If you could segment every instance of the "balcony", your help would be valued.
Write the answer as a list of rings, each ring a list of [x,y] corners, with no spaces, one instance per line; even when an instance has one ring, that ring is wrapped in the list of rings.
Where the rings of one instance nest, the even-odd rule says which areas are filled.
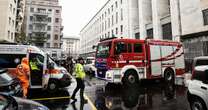
[[[47,16],[51,13],[47,13],[46,11],[36,11],[34,12],[33,12],[35,16]]]
[[[47,33],[47,30],[45,29],[33,29],[32,32],[35,33],[41,33],[39,34],[43,33],[41,34]]]
[[[33,24],[37,24],[46,25],[48,24],[48,21],[46,20],[41,21],[39,20],[33,20]]]

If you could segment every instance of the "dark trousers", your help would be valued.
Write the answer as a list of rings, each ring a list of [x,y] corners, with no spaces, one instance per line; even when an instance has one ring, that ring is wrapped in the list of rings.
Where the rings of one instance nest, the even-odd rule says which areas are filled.
[[[83,92],[84,94],[85,83],[84,85],[84,80],[80,78],[76,78],[77,85],[74,91],[73,92],[73,93],[71,97],[73,99],[75,99],[75,96],[79,89],[80,89],[80,98],[83,99],[84,99]]]

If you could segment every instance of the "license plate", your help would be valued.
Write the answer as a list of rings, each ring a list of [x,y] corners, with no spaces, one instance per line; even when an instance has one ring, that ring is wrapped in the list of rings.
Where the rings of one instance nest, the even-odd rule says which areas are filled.
[[[99,74],[102,74],[102,72],[99,72]]]

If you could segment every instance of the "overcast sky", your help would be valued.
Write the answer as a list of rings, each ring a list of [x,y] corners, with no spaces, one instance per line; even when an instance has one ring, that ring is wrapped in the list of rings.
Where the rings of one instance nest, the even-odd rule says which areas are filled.
[[[64,32],[63,30],[64,36],[78,36],[81,30],[98,11],[107,1],[108,0],[59,0],[62,7],[62,17],[63,21],[62,25],[64,26]]]

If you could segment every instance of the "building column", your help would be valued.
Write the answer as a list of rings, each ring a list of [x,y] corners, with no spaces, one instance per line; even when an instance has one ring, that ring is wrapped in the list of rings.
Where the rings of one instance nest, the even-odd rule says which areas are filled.
[[[181,22],[180,11],[179,0],[170,0],[170,5],[171,17],[172,31],[173,40],[176,41],[180,41],[181,31]]]
[[[161,18],[159,14],[160,1],[158,0],[152,0],[152,12],[153,16],[152,14],[153,26],[153,33],[154,39],[159,39],[157,40],[162,39],[162,28],[160,18]]]
[[[143,2],[146,0],[138,0],[138,5],[139,9],[138,7],[139,11],[138,10],[139,14],[139,27],[140,35],[140,39],[144,39],[143,40],[147,37],[146,25],[146,21],[144,13],[146,12],[144,6]]]

